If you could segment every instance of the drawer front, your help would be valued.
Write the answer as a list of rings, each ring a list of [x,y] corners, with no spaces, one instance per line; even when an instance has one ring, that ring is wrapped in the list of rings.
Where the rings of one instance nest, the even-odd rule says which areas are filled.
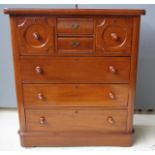
[[[108,107],[112,106],[114,107],[127,106],[128,96],[128,85],[126,84],[118,84],[114,85],[110,84],[105,84],[101,85],[97,84],[25,84],[23,88],[24,97],[24,101],[25,107],[41,107],[46,106],[44,107],[55,106],[104,106]]]
[[[17,34],[18,48],[21,55],[48,55],[54,53],[54,46],[55,30],[55,18],[51,17],[37,16],[29,16],[27,17],[23,16],[19,17],[21,16],[17,17],[16,18],[16,24]]]
[[[57,31],[58,35],[85,35],[83,34],[88,35],[92,35],[94,31],[94,23],[92,18],[58,18],[57,21]]]
[[[96,57],[84,58],[85,57],[78,58],[73,58],[69,57],[63,58],[58,57],[56,58],[24,58],[21,60],[21,64],[22,80],[25,83],[128,83],[129,79],[130,65],[130,58],[125,58],[111,57],[107,58],[103,57],[94,58]]]
[[[130,17],[119,17],[115,16],[117,17],[108,17],[96,18],[96,51],[102,55],[118,55],[122,56],[129,55],[131,54],[132,40],[132,35],[133,19]]]
[[[62,131],[92,131],[111,132],[125,132],[126,128],[126,125],[127,111],[123,110],[72,110],[70,109],[66,110],[60,109],[58,110],[26,110],[26,126],[28,131],[57,131],[55,132]]]
[[[61,54],[89,54],[90,52],[90,54],[95,50],[93,49],[94,45],[93,38],[58,38],[58,53]]]

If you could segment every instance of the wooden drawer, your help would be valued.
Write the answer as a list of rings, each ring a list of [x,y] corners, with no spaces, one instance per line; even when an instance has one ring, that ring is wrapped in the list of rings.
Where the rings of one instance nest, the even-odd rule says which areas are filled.
[[[57,131],[55,132],[62,131],[90,131],[111,132],[126,132],[127,112],[126,110],[88,110],[80,109],[82,110],[76,109],[75,110],[69,109],[65,110],[61,109],[57,110],[26,110],[26,126],[28,131]]]
[[[97,53],[102,55],[106,55],[111,56],[109,55],[118,56],[126,56],[131,54],[132,40],[132,36],[133,30],[132,32],[133,24],[133,19],[130,17],[109,16],[107,17],[96,18],[96,51]]]
[[[58,38],[58,53],[63,54],[88,54],[93,52],[94,51],[93,47],[94,49],[94,43],[93,38],[88,38],[89,37],[85,38]]]
[[[23,87],[24,99],[24,103],[25,107],[34,107],[34,108],[38,107],[61,106],[99,106],[114,107],[127,106],[128,96],[128,85],[124,84],[105,84],[101,85],[97,84],[25,84]]]
[[[92,35],[94,31],[94,23],[92,18],[58,18],[57,21],[57,31],[58,35]]]
[[[55,38],[55,19],[54,17],[40,16],[19,16],[15,18],[16,28],[16,41],[18,44],[18,49],[20,53],[20,55],[49,55],[54,53],[55,47],[54,42]]]
[[[22,82],[27,83],[128,83],[129,79],[130,65],[130,58],[112,57],[91,57],[87,58],[83,57],[77,58],[69,57],[59,58],[61,57],[49,58],[39,58],[25,57],[21,59]]]

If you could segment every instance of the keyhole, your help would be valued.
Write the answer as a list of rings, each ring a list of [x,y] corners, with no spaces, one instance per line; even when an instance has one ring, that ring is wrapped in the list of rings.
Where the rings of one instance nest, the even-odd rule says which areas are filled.
[[[74,110],[76,111],[73,113],[77,114],[78,112],[78,110]]]

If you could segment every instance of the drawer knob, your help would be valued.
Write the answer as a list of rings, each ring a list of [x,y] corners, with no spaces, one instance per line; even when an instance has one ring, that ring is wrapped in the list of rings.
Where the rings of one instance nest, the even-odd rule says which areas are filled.
[[[43,93],[38,93],[38,95],[37,96],[39,100],[44,100],[44,97]]]
[[[113,117],[109,116],[107,119],[108,123],[110,124],[114,124],[115,123],[115,119],[114,121]]]
[[[72,42],[71,41],[71,46],[74,47],[76,47],[80,45],[80,42],[76,41]]]
[[[46,120],[45,117],[40,117],[39,122],[41,125],[44,125]]]
[[[109,94],[109,98],[113,100],[115,99],[115,95],[111,92]]]
[[[111,73],[115,74],[116,72],[116,70],[114,66],[109,66],[109,69]]]
[[[111,33],[111,36],[113,40],[117,41],[119,38],[117,34],[115,33]]]
[[[77,23],[73,23],[71,26],[72,29],[78,29],[80,25]]]
[[[42,74],[43,72],[43,71],[40,66],[37,66],[35,69],[37,74]]]
[[[39,40],[40,36],[39,33],[35,32],[32,34],[34,39],[37,40]]]

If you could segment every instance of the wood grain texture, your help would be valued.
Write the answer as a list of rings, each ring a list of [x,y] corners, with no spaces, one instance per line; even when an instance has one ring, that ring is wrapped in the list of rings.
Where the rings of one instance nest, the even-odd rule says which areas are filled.
[[[78,56],[79,52],[81,54],[86,54],[90,55],[91,53],[95,52],[94,49],[93,38],[89,37],[81,37],[83,38],[75,37],[77,38],[73,37],[75,38],[71,37],[69,38],[59,37],[58,40],[58,52],[57,50],[58,54],[77,54]]]
[[[71,132],[19,132],[21,139],[21,145],[25,147],[34,147],[38,146],[40,147],[47,146],[45,147],[54,146],[96,146],[126,146],[124,147],[131,146],[133,143],[133,133],[114,133],[92,132],[73,132],[69,131]]]
[[[113,17],[111,16],[106,18],[107,17],[96,18],[96,51],[98,51],[104,53],[105,55],[112,54],[116,54],[127,56],[125,55],[130,55],[131,47],[132,28],[133,22],[131,17]]]
[[[8,8],[4,9],[4,11],[5,14],[16,15],[48,15],[57,15],[61,16],[66,15],[90,15],[94,16],[95,15],[111,15],[115,16],[118,15],[128,16],[135,15],[143,15],[145,14],[145,10],[131,9],[33,9],[23,9],[25,8],[19,9]]]
[[[13,55],[14,71],[14,76],[16,80],[15,83],[16,89],[17,105],[18,109],[19,121],[20,131],[22,131],[22,132],[26,130],[25,125],[26,125],[25,122],[25,111],[23,103],[23,97],[22,86],[20,70],[21,70],[19,54],[18,49],[18,45],[16,41],[16,32],[17,34],[15,26],[16,24],[14,18],[15,17],[10,17],[10,21],[11,33],[11,39],[12,43]]]
[[[130,67],[130,58],[112,57],[110,58],[102,57],[94,58],[96,57],[86,58],[71,58],[67,57],[63,58],[43,58],[43,56],[40,60],[39,58],[35,58],[35,59],[31,57],[29,58],[25,58],[21,59],[21,69],[22,79],[23,83],[128,83],[129,79]],[[42,71],[39,75],[36,71],[36,67],[40,67]],[[116,71],[114,74],[112,70],[110,70],[110,67],[113,67]]]
[[[101,84],[70,84],[26,84],[23,86],[24,98],[24,106],[28,108],[41,108],[45,107],[47,108],[57,106],[68,106],[94,106],[117,107],[127,107],[128,93],[128,85],[126,84]]]
[[[58,36],[61,35],[59,36],[72,35],[93,35],[94,31],[94,23],[93,18],[58,18],[57,21],[57,30]]]
[[[127,112],[124,110],[73,110],[66,110],[61,109],[57,110],[26,110],[26,117],[27,131],[78,131],[91,131],[110,132],[125,132],[126,130],[126,126]],[[42,117],[44,118],[44,122],[40,123],[40,119]],[[111,121],[111,123],[109,119],[113,120]]]
[[[135,97],[136,89],[136,83],[137,71],[138,55],[138,51],[139,43],[138,45],[139,39],[140,23],[140,17],[136,16],[138,17],[134,17],[134,23],[133,36],[132,45],[133,43],[132,49],[131,66],[129,87],[129,101],[128,101],[130,106],[128,106],[128,118],[127,131],[132,131],[133,118],[134,110]]]
[[[20,130],[21,145],[26,147],[35,146],[100,146],[104,145],[127,146],[131,146],[132,142],[133,120],[134,102],[136,86],[136,79],[138,52],[138,46],[140,23],[140,15],[146,14],[144,10],[121,10],[89,9],[5,9],[3,12],[10,15],[13,53],[16,84]]]
[[[20,54],[21,55],[46,55],[53,54],[55,49],[55,44],[54,46],[55,39],[54,34],[55,36],[55,18],[51,17],[39,16],[27,16],[23,17],[17,17],[15,18],[17,35],[16,33],[18,47]]]

